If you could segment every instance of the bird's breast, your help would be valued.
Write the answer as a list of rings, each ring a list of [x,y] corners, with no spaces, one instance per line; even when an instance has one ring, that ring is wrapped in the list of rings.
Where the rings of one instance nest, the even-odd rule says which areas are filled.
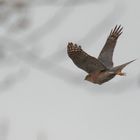
[[[107,71],[103,71],[105,72],[96,72],[96,73],[92,75],[92,79],[93,83],[101,84],[110,80],[116,75],[112,74],[111,74]]]

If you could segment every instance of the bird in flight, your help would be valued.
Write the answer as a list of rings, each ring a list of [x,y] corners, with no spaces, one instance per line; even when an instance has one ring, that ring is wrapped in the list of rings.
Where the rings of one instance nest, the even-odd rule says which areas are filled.
[[[102,84],[110,80],[116,76],[117,75],[123,76],[126,74],[122,72],[122,70],[123,68],[135,60],[133,60],[118,66],[113,67],[113,56],[114,48],[115,48],[118,37],[122,34],[122,31],[123,27],[119,26],[116,25],[114,29],[112,29],[103,48],[100,53],[98,57],[98,58],[91,56],[84,51],[82,50],[81,46],[71,43],[73,42],[68,43],[67,47],[67,51],[68,55],[72,60],[76,66],[83,70],[87,72],[89,74],[85,77],[85,81],[86,80],[93,83],[101,85]]]

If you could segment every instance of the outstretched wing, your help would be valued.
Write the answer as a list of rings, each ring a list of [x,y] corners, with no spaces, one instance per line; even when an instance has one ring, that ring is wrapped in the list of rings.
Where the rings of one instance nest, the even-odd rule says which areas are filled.
[[[78,45],[72,43],[68,43],[67,49],[68,55],[72,60],[76,66],[82,69],[88,73],[89,73],[93,72],[92,73],[96,71],[101,71],[106,69],[106,68],[100,61],[93,57],[88,55],[87,53],[82,50],[80,46],[76,46]]]
[[[118,26],[116,25],[114,29],[111,30],[109,37],[108,37],[106,42],[102,50],[99,55],[98,60],[99,60],[108,68],[114,67],[113,66],[113,60],[112,60],[114,49],[118,38],[122,33],[122,29],[124,29],[120,26],[122,25]]]

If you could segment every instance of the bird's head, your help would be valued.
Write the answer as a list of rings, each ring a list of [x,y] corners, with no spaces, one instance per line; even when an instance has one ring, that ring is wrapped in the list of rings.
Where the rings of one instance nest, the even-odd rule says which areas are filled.
[[[85,77],[85,81],[86,80],[91,82],[92,80],[92,76],[93,75],[89,74]]]
[[[93,83],[98,84],[102,84],[99,79],[99,77],[101,73],[99,72],[95,72],[97,73],[90,73],[85,77],[85,81],[86,80]]]

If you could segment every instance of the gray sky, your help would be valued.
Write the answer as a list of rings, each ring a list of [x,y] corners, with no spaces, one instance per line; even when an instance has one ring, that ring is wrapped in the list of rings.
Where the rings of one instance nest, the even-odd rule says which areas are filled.
[[[140,96],[139,92],[140,88],[140,76],[139,59],[140,55],[139,40],[139,27],[140,23],[139,4],[138,0],[129,1],[125,0],[105,0],[107,1],[79,0],[75,1],[65,0],[42,1],[40,2],[31,0],[29,5],[22,0],[23,4],[19,8],[14,1],[10,4],[6,3],[0,5],[4,9],[0,13],[0,73],[1,77],[0,84],[0,139],[3,140],[88,140],[139,140],[140,136],[139,132],[140,126],[140,114],[139,110],[140,102]],[[84,80],[86,73],[76,67],[68,57],[66,51],[66,44],[71,41],[80,44],[85,51],[97,57],[100,51],[103,46],[110,31],[116,24],[120,24],[124,27],[123,32],[117,43],[114,55],[114,62],[116,66],[136,58],[138,59],[123,70],[127,73],[127,77],[117,77],[101,86],[90,83]]]

